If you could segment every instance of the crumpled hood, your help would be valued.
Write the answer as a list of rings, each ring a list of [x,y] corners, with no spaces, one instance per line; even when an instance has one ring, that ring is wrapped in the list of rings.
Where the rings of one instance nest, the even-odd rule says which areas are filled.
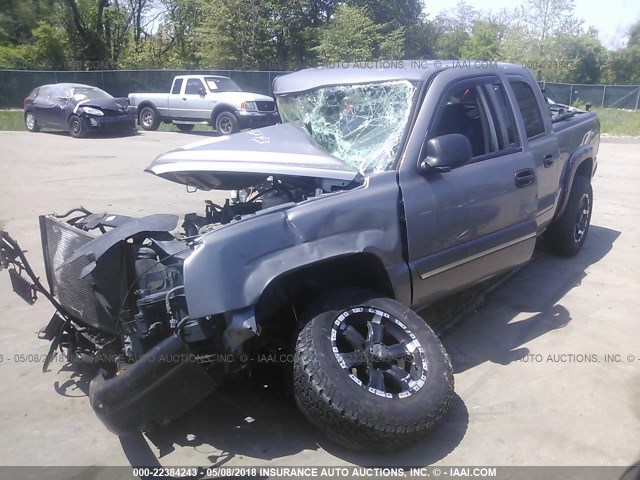
[[[76,103],[73,99],[71,103],[75,103],[74,109],[85,106],[98,108],[102,110],[125,111],[127,106],[127,98],[114,98],[112,99],[90,99],[82,100]]]
[[[191,144],[159,156],[144,170],[166,179],[203,190],[219,189],[224,190],[235,190],[257,185],[272,175],[282,177],[303,177],[343,181],[349,182],[358,176],[358,172],[318,147],[302,127],[291,123],[287,123],[227,136],[219,137]]]

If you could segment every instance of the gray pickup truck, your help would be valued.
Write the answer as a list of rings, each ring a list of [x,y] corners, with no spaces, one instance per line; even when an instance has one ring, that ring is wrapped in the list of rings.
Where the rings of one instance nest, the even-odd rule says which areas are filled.
[[[90,405],[109,429],[118,434],[139,428],[156,428],[181,414],[221,386],[226,376],[251,373],[266,363],[279,363],[290,376],[296,403],[308,418],[338,442],[353,449],[395,450],[415,441],[445,416],[453,390],[452,366],[440,340],[415,311],[438,299],[526,263],[531,258],[537,238],[542,237],[551,253],[567,256],[576,255],[586,241],[593,203],[591,183],[599,144],[599,122],[595,113],[576,110],[554,122],[545,98],[529,70],[505,63],[491,69],[457,68],[454,62],[417,69],[310,69],[279,77],[273,85],[283,124],[193,144],[159,156],[146,170],[154,175],[198,189],[232,191],[224,206],[207,201],[204,214],[186,213],[179,233],[176,215],[152,215],[140,218],[76,209],[63,215],[40,216],[47,287],[39,281],[16,242],[4,231],[0,244],[1,264],[8,269],[16,292],[30,303],[41,293],[53,303],[57,312],[39,336],[51,340],[51,353],[63,346],[71,363],[87,364],[97,369],[90,390]]]
[[[130,109],[137,117],[140,125],[146,130],[157,130],[161,122],[172,123],[182,132],[190,132],[196,124],[209,124],[222,135],[232,134],[246,128],[257,128],[273,125],[281,121],[273,98],[263,94],[244,92],[231,78],[211,75],[182,75],[175,77],[169,93],[132,93],[128,95]]]

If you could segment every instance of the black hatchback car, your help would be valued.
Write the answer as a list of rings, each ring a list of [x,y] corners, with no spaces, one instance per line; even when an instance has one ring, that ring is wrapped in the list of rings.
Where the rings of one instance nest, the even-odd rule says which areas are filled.
[[[128,111],[128,100],[124,98],[115,98],[106,92],[96,87],[82,84],[64,83],[44,85],[34,89],[24,101],[24,117],[26,129],[35,133],[42,127],[68,130],[73,137],[83,137],[90,131],[102,131],[132,133],[136,130],[135,116]]]

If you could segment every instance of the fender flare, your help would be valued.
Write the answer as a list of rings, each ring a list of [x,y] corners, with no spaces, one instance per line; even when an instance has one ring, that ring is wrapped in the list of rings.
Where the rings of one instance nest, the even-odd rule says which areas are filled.
[[[582,145],[575,151],[566,164],[561,177],[561,185],[562,189],[555,215],[554,220],[562,215],[567,206],[569,197],[577,171],[584,163],[591,160],[593,163],[589,177],[593,175],[595,171],[595,148],[590,144],[586,145]]]
[[[136,120],[139,123],[140,114],[143,109],[149,107],[153,109],[156,113],[159,119],[163,119],[164,118],[157,108],[155,104],[150,100],[143,100],[137,107],[136,116]]]
[[[215,105],[211,113],[211,118],[210,116],[212,126],[214,126],[218,115],[224,111],[227,111],[234,114],[237,108],[230,104],[226,103],[222,103]]]

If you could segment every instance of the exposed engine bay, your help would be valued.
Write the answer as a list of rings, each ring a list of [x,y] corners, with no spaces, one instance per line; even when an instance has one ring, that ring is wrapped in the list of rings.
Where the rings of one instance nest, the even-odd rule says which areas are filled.
[[[147,391],[184,389],[190,397],[180,403],[186,409],[213,390],[224,375],[249,368],[248,361],[239,359],[252,342],[245,342],[258,332],[253,331],[239,337],[234,330],[234,319],[224,313],[200,318],[190,318],[184,291],[184,262],[197,246],[201,237],[229,223],[242,220],[274,207],[298,203],[327,192],[312,178],[270,178],[256,187],[233,191],[222,206],[206,200],[204,214],[186,213],[180,229],[177,215],[154,215],[138,218],[108,213],[93,213],[81,207],[59,215],[44,215],[39,218],[48,289],[40,282],[15,241],[4,231],[0,243],[2,267],[9,269],[14,291],[31,304],[40,292],[53,303],[57,312],[38,336],[53,341],[43,371],[57,350],[63,352],[71,363],[92,367],[99,373],[92,383],[90,398],[96,413],[111,430],[118,433],[147,421],[161,421],[175,416],[174,406],[148,406],[145,401],[153,396],[145,391],[142,407],[150,413],[141,415],[137,406],[127,411],[138,411],[135,417],[109,412],[109,402],[120,405],[132,384]],[[150,356],[169,359],[159,363],[141,361]],[[153,382],[162,375],[173,377],[174,381]],[[331,190],[351,188],[358,182],[341,186],[333,186]]]
[[[267,181],[257,186],[241,190],[232,190],[230,196],[222,206],[207,200],[204,216],[193,213],[186,214],[183,222],[184,236],[188,238],[204,234],[243,216],[256,213],[263,210],[287,203],[299,203],[323,192],[323,189],[316,189],[315,179],[305,178],[294,178],[290,177],[278,178],[270,177]]]

